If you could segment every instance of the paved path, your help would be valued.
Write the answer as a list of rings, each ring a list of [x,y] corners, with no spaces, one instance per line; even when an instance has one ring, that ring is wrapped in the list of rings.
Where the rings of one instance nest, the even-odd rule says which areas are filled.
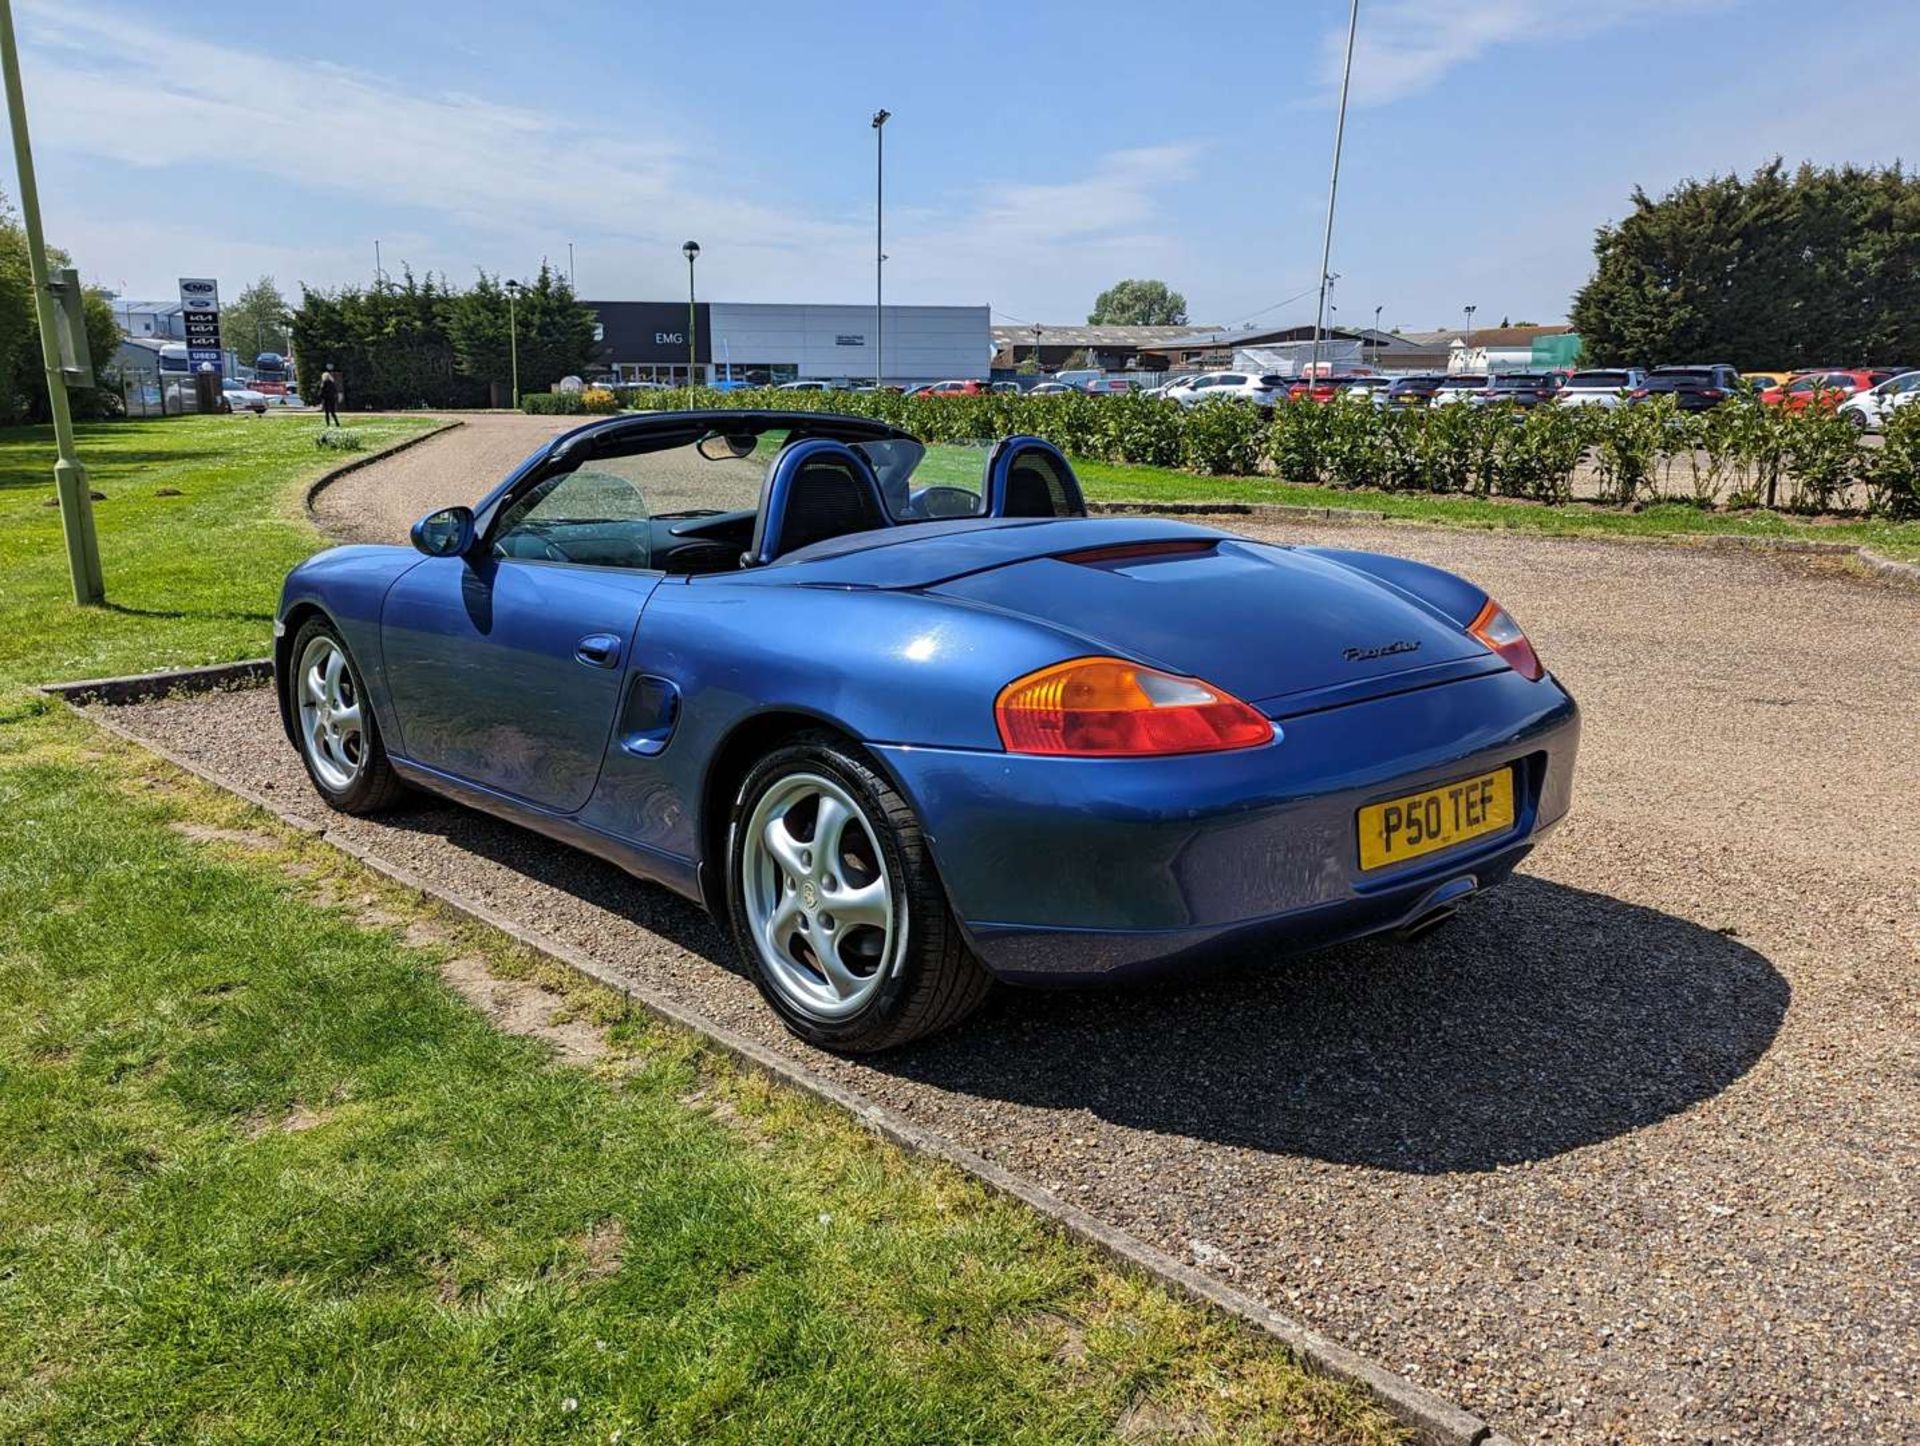
[[[1481,580],[1514,610],[1585,707],[1586,737],[1573,817],[1512,883],[1415,947],[1375,941],[1163,988],[1056,995],[1007,991],[956,1033],[867,1064],[812,1055],[777,1031],[716,930],[698,911],[595,860],[467,811],[425,803],[383,821],[332,820],[368,846],[754,1034],[1472,1408],[1518,1436],[1557,1441],[1913,1441],[1920,1433],[1920,1090],[1920,594],[1762,556],[1458,531],[1327,526],[1270,529],[1276,537],[1370,547],[1439,562]],[[301,810],[316,806],[264,692],[128,709],[133,727]],[[445,443],[406,454],[423,467]]]

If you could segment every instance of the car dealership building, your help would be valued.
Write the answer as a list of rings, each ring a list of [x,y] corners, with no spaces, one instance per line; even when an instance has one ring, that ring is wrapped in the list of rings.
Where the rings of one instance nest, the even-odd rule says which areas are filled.
[[[988,306],[885,306],[882,337],[877,338],[872,306],[703,302],[693,308],[692,360],[689,356],[689,308],[686,302],[585,301],[597,316],[602,374],[623,380],[687,384],[690,364],[699,383],[734,381],[769,384],[809,379],[844,384],[871,383],[878,375],[891,385],[988,376],[993,347]]]

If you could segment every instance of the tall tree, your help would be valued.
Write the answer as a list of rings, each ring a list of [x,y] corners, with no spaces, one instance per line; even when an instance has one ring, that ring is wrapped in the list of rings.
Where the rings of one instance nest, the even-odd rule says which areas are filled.
[[[50,416],[37,315],[34,302],[26,234],[5,195],[0,192],[0,423],[44,421]],[[95,386],[74,390],[70,398],[76,417],[110,415],[118,410],[118,375],[114,361],[121,333],[104,293],[89,287],[83,302],[85,333],[95,372]],[[49,246],[48,264],[55,269],[72,264],[66,253]]]
[[[222,308],[221,327],[224,344],[248,362],[261,351],[286,354],[290,345],[289,331],[290,311],[272,276],[263,275],[242,290],[236,299]]]
[[[1731,175],[1685,182],[1657,200],[1636,188],[1628,217],[1595,233],[1595,274],[1574,298],[1569,318],[1585,340],[1586,354],[1596,365],[1716,360],[1755,370],[1905,361],[1920,354],[1920,177],[1893,167],[1800,168],[1790,174],[1778,158],[1746,178]]]
[[[507,382],[511,377],[513,348],[510,344],[510,322],[517,344],[520,391],[544,391],[567,375],[582,375],[591,368],[596,349],[593,314],[576,300],[565,277],[543,263],[534,281],[524,284],[511,307],[500,278],[481,272],[473,288],[456,299],[450,310],[449,330],[459,371],[478,382]]]
[[[499,279],[482,273],[471,291],[457,292],[431,274],[419,279],[407,268],[399,282],[329,293],[303,288],[302,305],[292,315],[291,329],[303,396],[315,395],[321,370],[330,364],[342,375],[349,407],[484,406],[490,383],[510,380],[509,318],[517,336],[521,390],[542,392],[566,375],[586,372],[595,350],[593,314],[575,299],[565,279],[543,264],[535,280],[526,284],[511,309]]]
[[[1185,325],[1188,319],[1185,296],[1169,289],[1165,282],[1154,279],[1127,279],[1118,282],[1099,294],[1087,322],[1097,325]]]

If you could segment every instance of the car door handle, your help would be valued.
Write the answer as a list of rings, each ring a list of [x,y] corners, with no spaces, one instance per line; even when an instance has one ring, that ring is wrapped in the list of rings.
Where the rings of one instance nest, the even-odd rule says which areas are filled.
[[[574,654],[576,661],[588,666],[605,669],[615,668],[619,664],[621,653],[621,639],[612,633],[597,633],[585,636],[577,642]]]

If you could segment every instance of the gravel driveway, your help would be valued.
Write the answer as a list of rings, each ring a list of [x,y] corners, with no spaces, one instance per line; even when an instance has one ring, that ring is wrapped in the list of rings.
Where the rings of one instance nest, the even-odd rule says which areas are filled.
[[[1508,886],[1414,946],[1372,941],[1297,961],[1257,960],[1174,987],[1052,995],[1006,990],[958,1032],[868,1064],[816,1056],[778,1032],[715,929],[695,908],[581,854],[456,808],[425,803],[380,822],[332,820],[369,847],[755,1035],[1473,1409],[1516,1436],[1559,1441],[1911,1441],[1920,1438],[1920,1006],[1920,595],[1772,557],[1409,527],[1242,528],[1280,538],[1374,548],[1445,564],[1485,583],[1517,614],[1586,710],[1585,744],[1573,817]],[[264,691],[118,710],[124,723],[299,811],[317,807]],[[424,466],[444,444],[433,441],[396,460]]]

